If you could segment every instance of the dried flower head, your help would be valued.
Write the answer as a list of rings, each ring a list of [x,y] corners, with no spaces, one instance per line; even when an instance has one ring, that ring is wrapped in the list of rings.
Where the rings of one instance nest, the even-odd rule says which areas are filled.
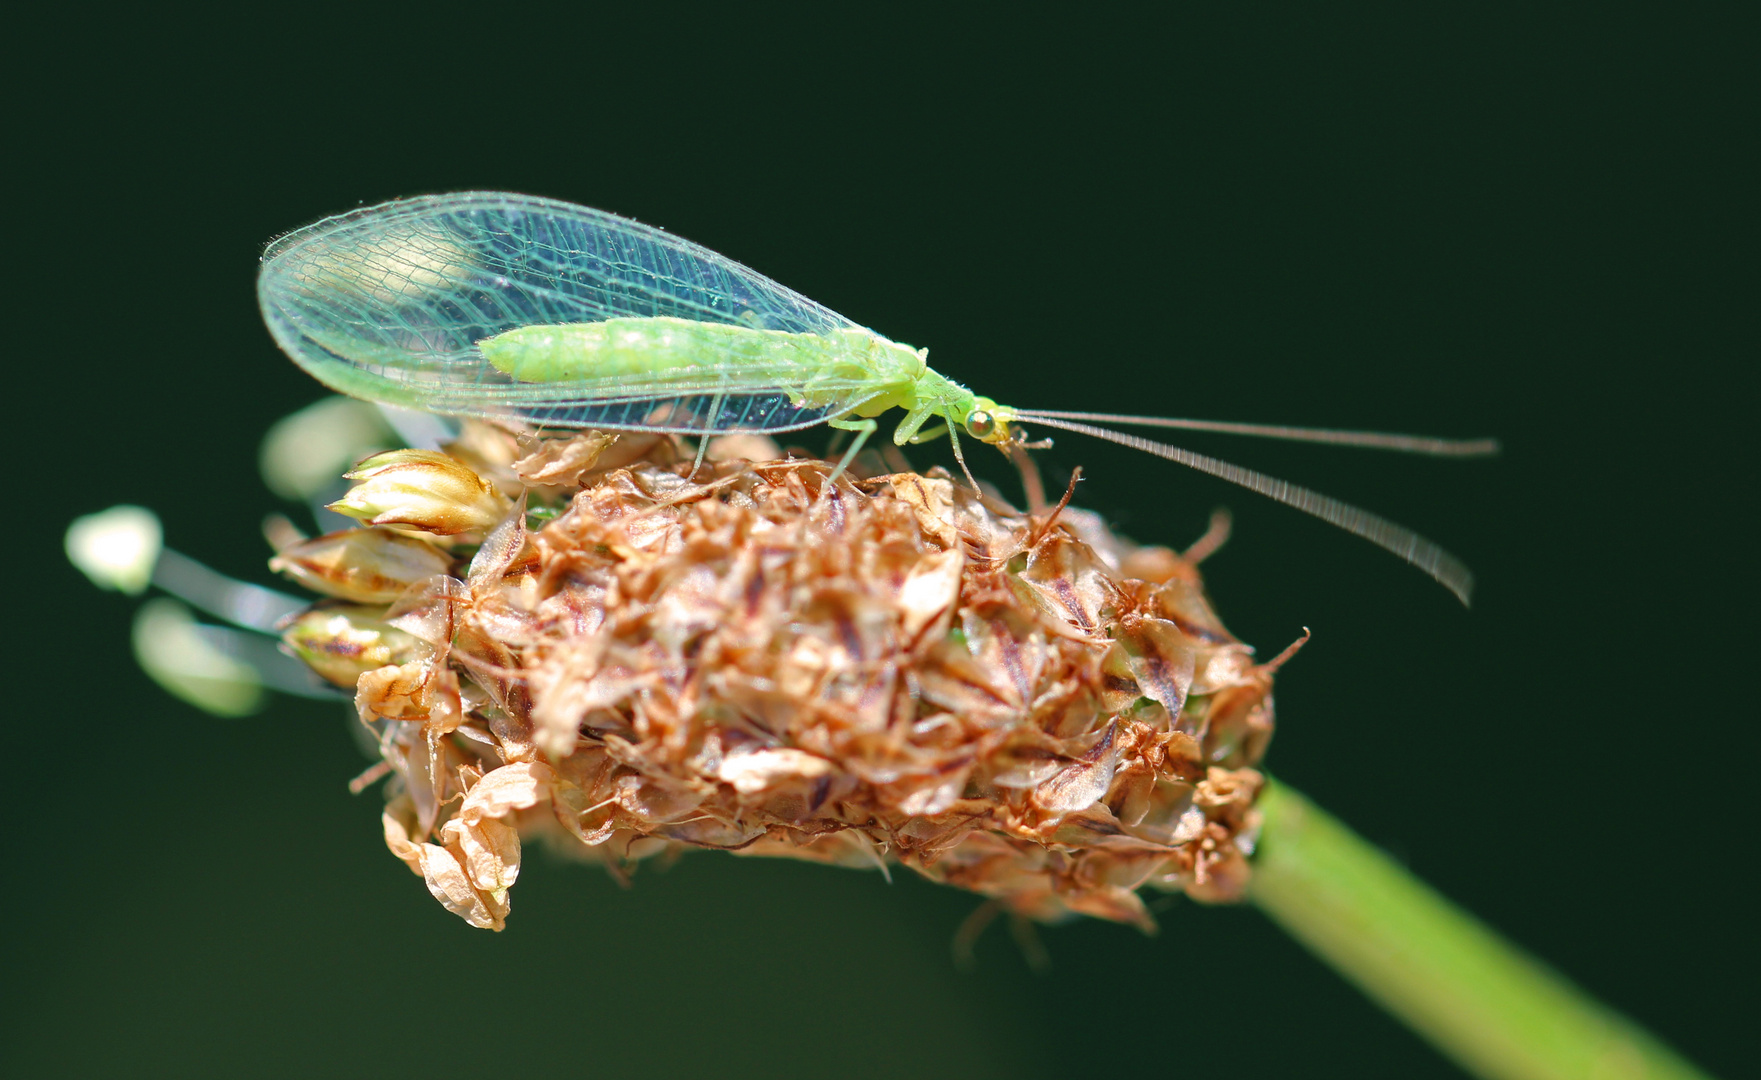
[[[458,490],[522,492],[474,552],[440,547],[448,567],[409,586],[390,608],[295,622],[300,655],[329,657],[328,678],[364,652],[353,639],[327,651],[323,629],[396,628],[401,656],[359,674],[355,702],[393,777],[384,819],[387,842],[447,907],[477,926],[502,928],[524,838],[547,837],[619,871],[629,862],[682,846],[787,856],[857,867],[898,863],[1041,920],[1078,912],[1152,927],[1138,890],[1145,885],[1217,902],[1241,896],[1258,825],[1256,764],[1272,732],[1271,671],[1223,628],[1204,596],[1193,561],[1161,548],[1137,548],[1073,508],[1027,515],[933,471],[827,481],[831,466],[817,461],[732,459],[728,443],[694,474],[667,440],[589,435],[546,443],[516,462],[512,437],[476,428],[446,470],[490,470]],[[775,458],[748,438],[738,452]]]

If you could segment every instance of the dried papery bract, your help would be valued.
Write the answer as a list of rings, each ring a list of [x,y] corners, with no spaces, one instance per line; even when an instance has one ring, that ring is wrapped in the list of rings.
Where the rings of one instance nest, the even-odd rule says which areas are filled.
[[[382,620],[406,635],[405,657],[359,676],[356,702],[392,773],[386,839],[446,906],[477,926],[503,926],[523,838],[544,837],[612,866],[689,845],[870,868],[890,862],[984,895],[1023,915],[1050,920],[1075,912],[1152,927],[1139,890],[1147,886],[1220,902],[1241,896],[1257,829],[1258,760],[1272,731],[1270,677],[1211,611],[1192,563],[1166,550],[1136,548],[1077,510],[1031,517],[935,472],[829,480],[830,463],[796,460],[747,461],[716,454],[696,474],[667,441],[631,452],[596,435],[498,454],[478,430],[472,462],[501,461],[483,484],[554,502],[561,511],[533,532],[521,501],[469,560],[407,587]],[[319,654],[308,620],[300,648]]]

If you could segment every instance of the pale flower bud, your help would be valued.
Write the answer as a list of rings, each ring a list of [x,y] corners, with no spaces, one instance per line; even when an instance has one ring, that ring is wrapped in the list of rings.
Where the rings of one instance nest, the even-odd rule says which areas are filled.
[[[359,463],[346,477],[360,481],[340,500],[328,508],[371,525],[400,527],[445,536],[490,529],[507,517],[512,503],[465,465],[438,451],[403,449],[375,455]]]
[[[262,476],[271,490],[282,497],[302,501],[315,497],[333,484],[338,473],[368,454],[395,443],[395,437],[376,406],[350,398],[333,395],[281,419],[269,429],[261,445],[259,463]]]
[[[263,706],[265,695],[259,674],[252,665],[218,648],[213,637],[199,624],[187,608],[171,598],[161,597],[146,601],[136,613],[131,637],[135,656],[142,669],[165,690],[208,713],[225,718],[252,715]]]
[[[412,584],[451,570],[451,562],[446,554],[428,543],[380,529],[349,529],[300,542],[282,550],[269,564],[271,570],[282,573],[315,592],[363,603],[386,603],[395,599]]]
[[[416,658],[419,644],[413,636],[384,622],[378,609],[352,606],[338,606],[309,610],[298,617],[283,630],[282,640],[292,652],[326,680],[339,686],[354,688],[361,674],[387,665],[404,664]]]
[[[103,512],[80,517],[71,524],[65,533],[65,549],[69,560],[99,586],[137,595],[144,591],[150,581],[162,548],[162,533],[159,519],[150,511],[137,506],[119,505]]]

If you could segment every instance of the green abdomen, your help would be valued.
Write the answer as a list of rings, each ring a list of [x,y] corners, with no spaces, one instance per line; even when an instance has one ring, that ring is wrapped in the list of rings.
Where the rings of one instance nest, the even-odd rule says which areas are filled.
[[[865,368],[865,354],[884,342],[865,331],[836,331],[826,334],[791,333],[669,317],[626,317],[588,323],[524,326],[477,342],[479,351],[496,369],[524,382],[553,382],[590,378],[650,376],[680,369],[729,368],[768,372],[772,377],[796,369],[804,382],[830,367],[848,363]]]

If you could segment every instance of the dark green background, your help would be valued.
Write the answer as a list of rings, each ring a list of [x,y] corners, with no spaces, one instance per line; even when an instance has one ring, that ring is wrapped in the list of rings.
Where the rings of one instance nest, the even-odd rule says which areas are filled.
[[[651,18],[406,5],[326,20],[302,8],[262,9],[239,23],[86,17],[20,39],[8,100],[10,203],[7,228],[8,484],[14,517],[3,1068],[11,1076],[587,1075],[1074,1076],[1451,1076],[1453,1069],[1251,911],[1169,903],[1159,938],[1092,921],[1047,931],[1052,971],[1035,976],[1000,930],[982,940],[976,974],[954,971],[947,945],[973,900],[917,881],[704,853],[620,889],[599,872],[534,856],[515,891],[511,928],[492,936],[449,916],[381,845],[377,793],[351,799],[343,785],[363,764],[336,709],[285,700],[251,721],[217,722],[171,700],[137,671],[126,648],[131,601],[92,589],[59,554],[68,519],[123,500],[159,510],[172,545],[232,574],[267,581],[255,447],[266,424],[320,395],[260,328],[252,287],[261,244],[317,217],[403,194],[485,187],[555,196],[633,216],[710,245],[931,356],[939,370],[1014,404],[1503,437],[1502,460],[1461,464],[1195,436],[1186,443],[1371,506],[1446,543],[1481,575],[1474,611],[1366,544],[1178,467],[1070,435],[1042,458],[1057,480],[1083,464],[1082,500],[1144,540],[1187,543],[1219,503],[1236,510],[1236,538],[1207,568],[1217,605],[1239,635],[1270,653],[1310,626],[1315,641],[1279,680],[1280,731],[1268,764],[1467,906],[1717,1072],[1738,1075],[1751,1042],[1753,893],[1746,892],[1753,732],[1750,532],[1752,409],[1737,419],[1737,234],[1738,88],[1737,28],[1688,6],[1416,15],[1398,8],[1344,15],[1265,8],[1147,18],[998,7],[971,16],[673,7]]]

